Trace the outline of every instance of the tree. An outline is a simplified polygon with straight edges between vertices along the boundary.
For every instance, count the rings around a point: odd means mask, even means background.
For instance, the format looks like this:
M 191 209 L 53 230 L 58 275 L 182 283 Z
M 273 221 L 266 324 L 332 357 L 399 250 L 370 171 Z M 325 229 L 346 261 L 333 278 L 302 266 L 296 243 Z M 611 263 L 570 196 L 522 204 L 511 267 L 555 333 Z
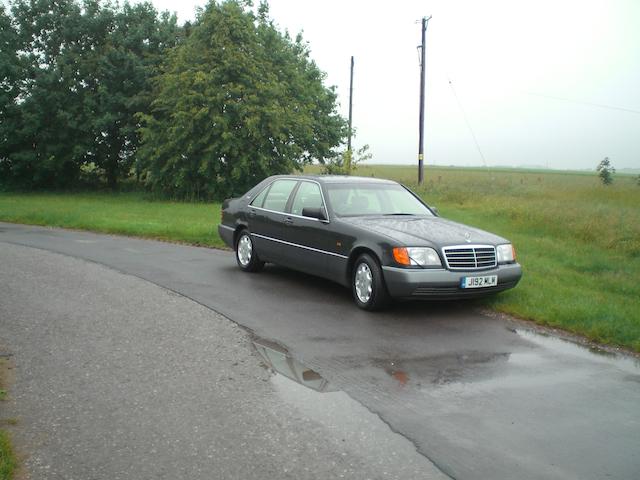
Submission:
M 268 16 L 267 4 L 261 3 L 256 16 L 244 3 L 233 1 L 219 2 L 212 1 L 202 10 L 184 43 L 171 52 L 161 74 L 156 79 L 151 114 L 140 115 L 142 140 L 139 157 L 148 185 L 154 190 L 182 198 L 221 198 L 244 191 L 271 174 L 290 173 L 315 159 L 322 162 L 335 155 L 334 148 L 340 144 L 346 133 L 346 121 L 336 113 L 336 93 L 323 85 L 324 75 L 310 58 L 308 48 L 299 35 L 295 40 L 278 31 Z
M 605 157 L 598 165 L 596 169 L 601 180 L 604 185 L 608 185 L 612 184 L 613 180 L 613 174 L 615 173 L 615 169 L 612 165 L 608 157 Z
M 89 164 L 97 166 L 97 171 L 104 172 L 110 186 L 115 187 L 118 177 L 128 174 L 138 142 L 136 113 L 148 111 L 150 101 L 150 78 L 155 75 L 165 51 L 175 45 L 179 37 L 175 18 L 165 13 L 159 16 L 149 3 L 121 6 L 100 0 L 13 0 L 10 21 L 14 27 L 21 78 L 11 103 L 14 115 L 2 122 L 11 133 L 13 141 L 1 150 L 6 182 L 25 188 L 71 187 L 78 182 L 81 166 Z
M 178 30 L 175 16 L 169 16 L 166 12 L 159 17 L 150 2 L 132 5 L 125 3 L 121 10 L 115 10 L 109 7 L 101 7 L 98 1 L 92 1 L 93 9 L 90 13 L 101 27 L 99 39 L 92 55 L 88 55 L 83 58 L 85 77 L 91 88 L 84 105 L 87 114 L 93 145 L 87 158 L 103 169 L 109 186 L 115 188 L 119 177 L 129 174 L 138 144 L 138 131 L 139 125 L 136 114 L 140 112 L 148 113 L 152 99 L 150 80 L 157 72 L 165 51 L 175 45 L 178 38 Z
M 11 141 L 6 143 L 3 153 L 6 170 L 3 181 L 27 188 L 46 185 L 55 186 L 65 182 L 60 179 L 73 177 L 78 165 L 73 154 L 75 135 L 68 134 L 73 130 L 68 124 L 77 114 L 76 105 L 69 99 L 67 79 L 62 78 L 59 60 L 66 41 L 63 34 L 76 22 L 79 9 L 70 1 L 49 2 L 41 0 L 19 1 L 13 2 L 11 19 L 16 33 L 16 54 L 20 72 L 10 107 L 12 114 L 2 120 L 6 128 L 11 131 Z
M 15 140 L 13 129 L 16 119 L 16 99 L 22 74 L 18 56 L 19 42 L 18 35 L 11 18 L 6 11 L 4 5 L 0 3 L 0 178 L 5 178 L 10 170 L 11 166 L 8 155 Z
M 369 150 L 369 145 L 365 144 L 364 146 L 356 150 L 355 153 L 349 150 L 346 150 L 334 158 L 327 161 L 324 165 L 322 170 L 324 174 L 341 175 L 351 175 L 357 168 L 358 164 L 372 158 L 372 154 Z

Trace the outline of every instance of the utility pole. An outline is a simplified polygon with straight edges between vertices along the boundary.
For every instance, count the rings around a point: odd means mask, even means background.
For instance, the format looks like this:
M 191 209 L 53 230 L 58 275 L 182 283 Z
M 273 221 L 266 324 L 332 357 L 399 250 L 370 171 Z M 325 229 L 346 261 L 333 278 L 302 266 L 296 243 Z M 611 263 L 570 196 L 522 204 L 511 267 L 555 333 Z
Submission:
M 354 62 L 354 58 L 355 57 L 351 56 L 350 67 L 350 80 L 349 103 L 348 132 L 347 156 L 346 161 L 346 168 L 349 173 L 351 168 L 352 152 L 352 114 L 353 84 Z
M 424 167 L 424 121 L 425 99 L 425 75 L 426 35 L 428 21 L 433 17 L 429 16 L 430 17 L 423 17 L 421 23 L 421 34 L 422 40 L 420 48 L 420 65 L 421 69 L 420 86 L 420 100 L 419 123 L 419 134 L 418 171 L 418 183 L 422 184 L 424 180 L 424 175 L 423 171 Z

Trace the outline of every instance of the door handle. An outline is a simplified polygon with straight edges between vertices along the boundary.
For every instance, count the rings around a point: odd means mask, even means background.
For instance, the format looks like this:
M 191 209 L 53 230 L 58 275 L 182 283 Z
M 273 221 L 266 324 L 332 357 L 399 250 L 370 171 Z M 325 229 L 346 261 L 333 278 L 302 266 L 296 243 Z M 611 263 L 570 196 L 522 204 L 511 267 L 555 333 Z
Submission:
M 292 225 L 293 223 L 293 219 L 291 217 L 287 217 L 284 219 L 284 223 L 288 225 Z

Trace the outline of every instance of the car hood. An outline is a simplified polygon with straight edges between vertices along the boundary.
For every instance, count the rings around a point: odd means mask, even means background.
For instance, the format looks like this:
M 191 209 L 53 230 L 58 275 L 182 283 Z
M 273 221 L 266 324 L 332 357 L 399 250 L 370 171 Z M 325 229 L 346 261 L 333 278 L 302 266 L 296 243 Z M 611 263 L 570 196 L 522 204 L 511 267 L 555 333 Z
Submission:
M 506 239 L 482 230 L 438 217 L 398 216 L 365 216 L 361 217 L 343 217 L 341 220 L 352 225 L 389 237 L 401 245 L 414 246 L 427 246 L 441 247 L 449 245 L 480 244 L 487 244 L 496 245 L 509 242 Z

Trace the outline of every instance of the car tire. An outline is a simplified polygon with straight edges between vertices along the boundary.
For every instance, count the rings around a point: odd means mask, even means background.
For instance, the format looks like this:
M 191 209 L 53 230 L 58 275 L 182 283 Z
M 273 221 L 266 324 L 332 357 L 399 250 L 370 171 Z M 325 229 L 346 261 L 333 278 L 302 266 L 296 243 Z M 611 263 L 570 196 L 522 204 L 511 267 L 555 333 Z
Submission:
M 371 254 L 361 254 L 355 262 L 352 274 L 351 283 L 354 300 L 357 306 L 365 310 L 374 311 L 384 309 L 390 303 L 390 297 L 386 288 L 381 268 L 377 260 Z
M 251 236 L 247 230 L 242 230 L 237 237 L 235 247 L 235 255 L 238 266 L 245 272 L 259 272 L 264 266 L 264 262 L 261 261 L 255 249 Z

